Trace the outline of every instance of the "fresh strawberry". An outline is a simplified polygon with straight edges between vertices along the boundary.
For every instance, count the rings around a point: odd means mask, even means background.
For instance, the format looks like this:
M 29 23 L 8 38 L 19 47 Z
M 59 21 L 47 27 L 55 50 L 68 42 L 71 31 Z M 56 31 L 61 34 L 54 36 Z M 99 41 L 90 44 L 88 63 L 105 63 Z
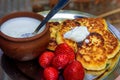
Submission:
M 68 55 L 66 54 L 60 54 L 56 55 L 53 59 L 53 63 L 52 61 L 53 68 L 54 67 L 58 69 L 63 69 L 69 62 L 70 61 Z
M 44 69 L 44 76 L 45 80 L 58 80 L 58 75 L 59 71 L 56 69 L 52 67 L 48 67 Z
M 56 55 L 61 54 L 68 54 L 69 58 L 70 58 L 70 62 L 72 62 L 75 58 L 75 54 L 73 50 L 69 45 L 65 43 L 62 43 L 60 44 L 56 47 L 55 52 Z
M 81 63 L 77 61 L 74 61 L 68 65 L 64 70 L 63 75 L 65 80 L 83 80 L 84 78 L 85 72 L 84 74 L 84 69 Z
M 52 60 L 54 56 L 55 56 L 53 52 L 47 51 L 43 53 L 39 58 L 39 63 L 41 67 L 45 68 L 51 65 Z

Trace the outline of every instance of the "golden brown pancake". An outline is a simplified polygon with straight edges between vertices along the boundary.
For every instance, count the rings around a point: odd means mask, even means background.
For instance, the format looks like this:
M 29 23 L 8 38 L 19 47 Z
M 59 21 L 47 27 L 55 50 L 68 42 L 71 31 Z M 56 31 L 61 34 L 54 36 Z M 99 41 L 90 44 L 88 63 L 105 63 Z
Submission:
M 48 24 L 50 28 L 49 31 L 50 29 L 50 41 L 48 47 L 49 50 L 55 50 L 56 46 L 57 46 L 56 37 L 56 33 L 58 32 L 60 23 L 58 22 L 49 22 Z
M 102 35 L 104 39 L 104 45 L 107 55 L 108 59 L 112 58 L 118 53 L 120 49 L 120 45 L 118 40 L 110 31 L 106 30 L 105 29 L 102 33 Z
M 97 70 L 86 70 L 86 74 L 88 75 L 95 76 L 97 77 L 92 80 L 101 80 L 105 79 L 108 75 L 109 74 L 115 69 L 119 61 L 120 51 L 119 51 L 117 55 L 115 57 L 108 60 L 107 64 L 105 69 L 96 71 Z
M 107 25 L 105 19 L 101 18 L 78 18 L 73 20 L 77 22 L 82 26 L 86 26 L 90 32 L 101 32 L 103 30 L 107 30 Z
M 88 70 L 101 70 L 105 68 L 106 66 L 107 61 L 108 61 L 107 55 L 105 51 L 104 44 L 104 40 L 102 36 L 100 34 L 96 33 L 92 33 L 86 38 L 87 39 L 83 41 L 80 45 L 80 47 L 78 44 L 78 52 L 76 58 L 77 60 L 81 62 L 84 68 Z M 87 42 L 85 41 L 88 40 Z
M 105 19 L 99 18 L 77 18 L 79 19 L 74 19 L 74 20 L 79 22 L 81 25 L 86 26 L 91 33 L 94 32 L 101 34 L 104 39 L 104 41 L 105 45 L 104 43 L 105 50 L 107 54 L 108 59 L 112 58 L 117 54 L 120 49 L 120 44 L 118 40 L 108 29 Z
M 61 25 L 60 29 L 57 33 L 57 35 L 56 40 L 58 44 L 66 42 L 64 43 L 66 43 L 70 46 L 71 46 L 74 51 L 76 52 L 77 50 L 77 46 L 76 42 L 73 41 L 68 39 L 66 39 L 62 36 L 68 31 L 69 31 L 75 27 L 81 25 L 79 23 L 72 20 L 66 20 L 62 22 Z

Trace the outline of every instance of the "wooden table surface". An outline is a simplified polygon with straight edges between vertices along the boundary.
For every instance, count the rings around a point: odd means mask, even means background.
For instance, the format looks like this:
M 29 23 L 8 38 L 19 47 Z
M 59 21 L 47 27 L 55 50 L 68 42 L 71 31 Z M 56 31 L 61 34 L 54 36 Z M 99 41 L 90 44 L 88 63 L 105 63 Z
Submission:
M 0 0 L 0 19 L 3 16 L 12 12 L 19 11 L 33 11 L 34 6 L 33 8 L 34 5 L 35 7 L 35 9 L 36 7 L 38 11 L 50 10 L 51 8 L 51 6 L 52 2 L 50 2 L 55 0 Z M 92 2 L 90 2 L 91 3 L 85 2 L 83 0 L 83 3 L 81 2 L 82 0 L 81 1 L 77 0 L 71 0 L 71 1 L 67 6 L 65 9 L 70 10 L 76 10 L 89 13 L 94 15 L 98 15 L 98 16 L 107 12 L 120 8 L 120 0 L 104 0 L 98 3 L 93 2 L 95 0 L 87 0 Z M 116 13 L 109 15 L 105 17 L 104 18 L 108 20 L 120 31 L 120 12 Z

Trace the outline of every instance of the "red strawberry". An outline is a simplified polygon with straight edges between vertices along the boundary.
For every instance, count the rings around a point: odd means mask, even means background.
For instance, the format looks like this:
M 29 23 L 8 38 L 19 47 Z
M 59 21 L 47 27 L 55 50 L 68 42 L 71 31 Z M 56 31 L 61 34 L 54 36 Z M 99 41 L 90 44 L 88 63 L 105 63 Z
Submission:
M 84 74 L 84 69 L 81 63 L 77 61 L 74 61 L 68 65 L 65 69 L 63 73 L 64 79 L 67 80 L 83 80 L 84 78 L 85 72 Z
M 49 67 L 51 63 L 54 56 L 55 56 L 53 52 L 47 51 L 43 53 L 39 58 L 39 62 L 40 66 L 42 66 L 44 68 L 48 67 L 48 65 Z
M 73 50 L 70 46 L 65 43 L 62 43 L 60 44 L 56 47 L 55 52 L 56 55 L 61 54 L 68 54 L 69 58 L 70 58 L 70 62 L 71 62 L 75 59 L 75 55 Z
M 50 67 L 48 67 L 44 69 L 44 76 L 45 80 L 58 80 L 58 72 L 59 74 L 58 70 L 54 69 L 56 68 Z
M 53 59 L 53 63 L 52 61 L 53 68 L 54 67 L 58 69 L 63 69 L 69 62 L 69 58 L 67 54 L 60 54 L 56 55 Z

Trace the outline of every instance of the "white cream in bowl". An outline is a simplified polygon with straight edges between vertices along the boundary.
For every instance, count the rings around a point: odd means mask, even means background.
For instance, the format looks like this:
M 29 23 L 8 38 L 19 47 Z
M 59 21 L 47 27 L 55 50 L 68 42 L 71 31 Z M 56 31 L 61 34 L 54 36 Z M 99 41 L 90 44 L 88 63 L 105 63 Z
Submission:
M 10 19 L 3 23 L 0 27 L 1 32 L 5 34 L 6 35 L 11 36 L 9 37 L 19 38 L 23 38 L 23 36 L 20 36 L 26 33 L 30 33 L 34 32 L 34 31 L 38 26 L 40 23 L 40 21 L 34 18 L 26 17 L 20 17 L 16 18 Z M 46 26 L 42 27 L 38 33 L 42 32 L 45 28 L 45 27 Z

